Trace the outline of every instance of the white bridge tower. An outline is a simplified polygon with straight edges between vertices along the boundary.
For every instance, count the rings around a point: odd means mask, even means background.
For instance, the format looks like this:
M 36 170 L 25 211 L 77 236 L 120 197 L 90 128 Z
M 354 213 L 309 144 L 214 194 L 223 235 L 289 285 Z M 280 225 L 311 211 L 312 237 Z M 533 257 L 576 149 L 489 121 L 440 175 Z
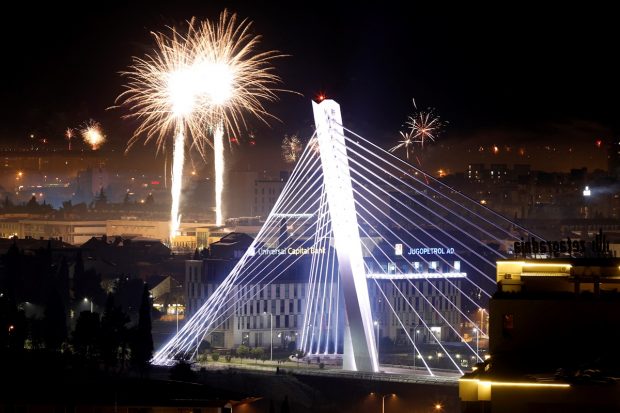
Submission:
M 338 260 L 340 277 L 345 304 L 345 323 L 343 369 L 372 372 L 378 372 L 378 357 L 373 330 L 373 323 L 356 212 L 339 104 L 332 100 L 325 100 L 319 104 L 313 102 L 313 109 L 327 201 L 332 226 L 334 242 Z

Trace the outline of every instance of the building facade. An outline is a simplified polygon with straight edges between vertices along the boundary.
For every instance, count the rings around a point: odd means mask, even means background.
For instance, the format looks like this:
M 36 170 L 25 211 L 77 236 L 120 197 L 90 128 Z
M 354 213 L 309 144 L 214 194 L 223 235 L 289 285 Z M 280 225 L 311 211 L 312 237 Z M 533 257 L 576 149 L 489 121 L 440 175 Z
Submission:
M 215 347 L 233 348 L 242 345 L 254 347 L 269 347 L 272 339 L 274 347 L 294 350 L 300 347 L 305 325 L 320 326 L 325 329 L 342 327 L 344 320 L 344 309 L 342 295 L 336 283 L 327 283 L 321 295 L 326 302 L 339 301 L 340 305 L 330 316 L 324 311 L 314 311 L 318 314 L 308 319 L 309 297 L 312 287 L 309 282 L 311 259 L 309 255 L 300 259 L 270 284 L 242 283 L 232 285 L 227 297 L 231 304 L 227 313 L 221 314 L 215 329 L 206 339 Z M 444 268 L 436 261 L 431 262 L 415 262 L 411 268 L 388 268 L 394 272 L 405 272 L 404 276 L 383 277 L 376 274 L 368 274 L 368 287 L 376 331 L 382 341 L 386 337 L 396 346 L 410 346 L 409 336 L 418 343 L 432 343 L 437 339 L 443 341 L 459 341 L 455 327 L 461 323 L 461 296 L 464 273 L 454 271 L 455 264 L 451 269 Z M 209 257 L 186 261 L 185 290 L 188 316 L 195 314 L 227 276 L 252 242 L 252 238 L 244 234 L 232 233 L 211 245 Z M 342 353 L 342 334 L 336 342 L 323 343 L 318 351 Z M 336 337 L 339 335 L 324 332 L 324 337 Z M 367 263 L 369 268 L 379 270 L 378 266 Z M 319 345 L 312 344 L 307 347 L 316 350 Z

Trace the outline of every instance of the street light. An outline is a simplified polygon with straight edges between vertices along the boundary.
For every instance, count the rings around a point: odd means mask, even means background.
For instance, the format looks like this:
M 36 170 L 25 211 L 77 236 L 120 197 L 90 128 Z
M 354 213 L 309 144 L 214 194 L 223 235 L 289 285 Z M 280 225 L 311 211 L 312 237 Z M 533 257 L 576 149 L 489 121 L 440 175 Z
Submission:
M 379 335 L 379 323 L 376 319 L 373 323 L 375 327 L 376 333 L 375 331 L 376 338 L 377 356 L 377 360 L 379 357 L 379 348 L 380 344 Z
M 382 396 L 382 413 L 385 413 L 385 398 L 389 396 L 390 397 L 395 396 L 395 394 L 393 393 L 389 394 L 387 394 Z
M 85 303 L 90 302 L 90 312 L 93 313 L 93 301 L 88 299 L 88 298 L 85 297 L 83 300 Z
M 416 352 L 416 348 L 415 344 L 417 343 L 417 335 L 419 332 L 418 328 L 417 330 L 418 325 L 415 325 L 414 330 L 414 339 L 413 337 L 414 343 L 414 348 L 413 367 L 413 371 L 415 375 L 416 369 L 416 360 L 417 356 Z
M 474 332 L 476 333 L 476 356 L 479 357 L 479 330 L 478 328 L 474 328 Z
M 268 312 L 264 311 L 263 314 L 269 314 L 270 318 L 270 361 L 273 361 L 273 314 L 270 312 Z
M 176 325 L 176 329 L 178 335 L 179 329 L 179 312 L 178 303 L 179 302 L 175 303 L 175 307 Z M 175 300 L 178 301 L 178 300 L 179 299 Z

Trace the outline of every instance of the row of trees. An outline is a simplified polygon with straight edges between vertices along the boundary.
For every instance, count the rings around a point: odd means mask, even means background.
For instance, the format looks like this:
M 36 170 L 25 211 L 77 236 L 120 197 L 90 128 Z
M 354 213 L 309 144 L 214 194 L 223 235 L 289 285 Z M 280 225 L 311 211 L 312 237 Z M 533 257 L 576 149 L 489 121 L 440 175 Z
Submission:
M 53 259 L 51 245 L 29 253 L 21 252 L 14 242 L 0 261 L 0 352 L 45 351 L 74 355 L 87 363 L 102 365 L 107 369 L 116 368 L 124 369 L 129 363 L 143 370 L 152 356 L 153 346 L 151 335 L 151 300 L 147 285 L 139 279 L 131 280 L 127 277 L 119 277 L 112 293 L 106 295 L 101 285 L 101 278 L 95 271 L 85 270 L 81 252 L 77 251 L 74 261 L 70 262 L 66 254 Z M 70 320 L 71 309 L 77 310 L 84 307 L 84 301 L 92 303 L 90 311 L 81 311 L 72 332 Z M 131 327 L 129 312 L 135 315 L 137 309 L 137 323 Z M 102 315 L 92 311 L 95 307 L 103 308 Z
M 102 366 L 107 370 L 124 370 L 130 365 L 143 372 L 152 356 L 153 346 L 151 331 L 151 302 L 147 284 L 143 287 L 142 303 L 139 310 L 138 322 L 133 326 L 129 326 L 130 318 L 115 302 L 114 294 L 108 294 L 103 314 L 83 310 L 78 317 L 74 331 L 70 334 L 67 327 L 67 320 L 59 294 L 51 294 L 52 299 L 48 303 L 45 309 L 43 318 L 27 318 L 23 309 L 19 309 L 6 295 L 0 296 L 0 323 L 3 327 L 0 331 L 0 351 L 8 351 L 11 355 L 25 350 L 38 351 L 59 352 L 77 357 L 79 362 L 91 366 Z
M 257 347 L 251 348 L 244 345 L 240 345 L 236 350 L 236 356 L 243 358 L 250 358 L 264 360 L 267 358 L 265 350 L 263 347 Z
M 83 360 L 90 363 L 100 363 L 107 369 L 124 370 L 127 366 L 127 362 L 142 372 L 147 368 L 153 352 L 153 342 L 151 332 L 151 303 L 146 283 L 143 290 L 142 301 L 139 311 L 138 323 L 132 327 L 128 327 L 129 317 L 119 306 L 115 305 L 114 295 L 108 294 L 103 315 L 86 311 L 80 313 L 71 341 L 74 353 Z
M 53 257 L 51 241 L 48 241 L 47 247 L 32 251 L 26 252 L 19 250 L 16 241 L 11 245 L 5 255 L 1 257 L 0 280 L 0 291 L 4 294 L 13 298 L 17 303 L 26 302 L 46 306 L 53 295 L 58 294 L 62 303 L 66 309 L 85 298 L 101 305 L 105 302 L 106 296 L 105 292 L 101 286 L 101 277 L 95 270 L 85 270 L 81 249 L 76 251 L 74 258 L 67 254 L 57 257 Z M 71 277 L 71 265 L 74 272 Z

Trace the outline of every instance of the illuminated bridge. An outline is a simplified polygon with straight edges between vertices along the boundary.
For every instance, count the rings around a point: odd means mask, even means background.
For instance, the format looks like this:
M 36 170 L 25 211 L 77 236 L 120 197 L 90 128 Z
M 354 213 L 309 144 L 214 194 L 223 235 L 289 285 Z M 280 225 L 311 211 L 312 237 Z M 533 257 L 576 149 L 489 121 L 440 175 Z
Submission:
M 194 357 L 202 340 L 227 322 L 237 309 L 264 296 L 264 292 L 302 259 L 309 261 L 303 314 L 296 346 L 307 354 L 326 358 L 342 356 L 343 370 L 379 372 L 376 334 L 378 327 L 397 329 L 414 354 L 414 360 L 428 375 L 434 375 L 429 351 L 416 337 L 421 331 L 434 347 L 434 357 L 442 357 L 454 372 L 462 374 L 466 360 L 483 361 L 473 337 L 486 338 L 482 305 L 496 289 L 495 260 L 506 256 L 508 245 L 532 234 L 476 201 L 465 196 L 343 126 L 338 103 L 328 100 L 313 105 L 316 131 L 261 230 L 232 270 L 185 325 L 153 358 L 152 363 L 168 365 L 180 357 Z M 456 342 L 464 352 L 457 355 L 448 347 Z

